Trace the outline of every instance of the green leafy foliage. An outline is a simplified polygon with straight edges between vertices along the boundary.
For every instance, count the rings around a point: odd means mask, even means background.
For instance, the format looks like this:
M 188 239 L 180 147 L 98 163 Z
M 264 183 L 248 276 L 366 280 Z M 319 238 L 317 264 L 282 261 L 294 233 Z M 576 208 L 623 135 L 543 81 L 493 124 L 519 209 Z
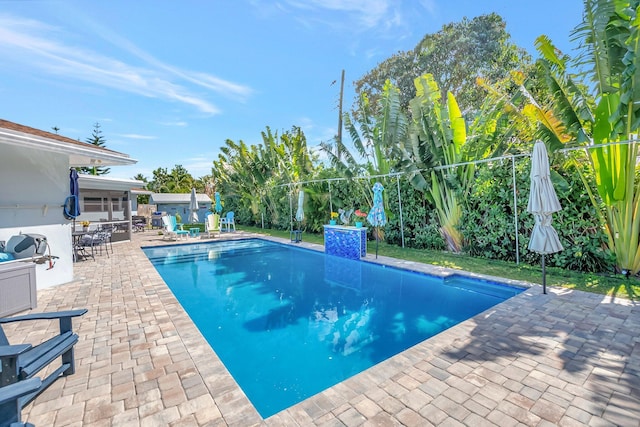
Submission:
M 385 186 L 385 196 L 388 200 L 389 209 L 392 213 L 385 228 L 385 238 L 388 243 L 401 246 L 402 240 L 401 219 L 404 233 L 405 247 L 418 249 L 445 250 L 446 246 L 441 233 L 436 213 L 433 208 L 426 200 L 423 193 L 415 190 L 409 181 L 404 176 L 400 181 L 400 191 L 401 201 L 398 200 L 396 180 L 387 180 L 388 186 Z M 401 202 L 402 208 L 402 218 L 399 216 Z
M 444 96 L 448 92 L 452 92 L 458 100 L 465 115 L 469 116 L 479 109 L 485 96 L 484 91 L 475 84 L 476 77 L 483 77 L 490 80 L 502 79 L 511 69 L 528 66 L 530 60 L 525 51 L 512 43 L 506 29 L 506 24 L 500 16 L 494 13 L 444 25 L 439 31 L 424 36 L 414 49 L 398 53 L 383 61 L 354 83 L 357 95 L 366 94 L 372 102 L 374 113 L 378 107 L 377 100 L 381 95 L 387 78 L 399 89 L 401 106 L 406 109 L 410 100 L 417 96 L 413 82 L 416 77 L 427 73 L 433 75 Z M 357 106 L 354 110 L 354 115 L 358 115 Z
M 151 181 L 147 183 L 146 188 L 157 193 L 189 193 L 193 187 L 195 182 L 194 178 L 191 175 L 182 165 L 175 165 L 173 169 L 169 172 L 166 168 L 158 168 L 153 171 L 153 177 Z
M 274 132 L 268 127 L 261 134 L 263 143 L 249 146 L 242 141 L 227 140 L 222 148 L 218 160 L 213 162 L 214 166 L 212 173 L 217 189 L 222 195 L 226 211 L 235 210 L 238 223 L 262 225 L 265 220 L 265 226 L 272 226 L 278 228 L 289 228 L 292 220 L 291 207 L 289 203 L 289 191 L 296 190 L 287 184 L 303 181 L 314 174 L 313 158 L 308 149 L 305 135 L 301 128 L 294 126 L 291 130 L 285 131 L 281 134 Z
M 478 168 L 475 184 L 467 200 L 461 223 L 461 230 L 465 237 L 465 251 L 474 256 L 516 262 L 515 224 L 514 226 L 512 170 L 510 160 L 484 165 Z M 572 168 L 563 170 L 564 179 L 553 173 L 557 193 L 563 207 L 561 211 L 553 214 L 553 224 L 558 233 L 564 250 L 547 256 L 547 265 L 575 270 L 595 272 L 611 272 L 615 264 L 613 255 L 606 248 L 606 236 L 603 229 L 599 226 L 595 210 L 576 170 Z M 530 183 L 530 162 L 521 158 L 516 164 L 517 209 L 519 224 L 519 237 L 520 261 L 531 264 L 536 264 L 540 262 L 539 254 L 526 250 L 534 224 L 534 217 L 526 212 Z

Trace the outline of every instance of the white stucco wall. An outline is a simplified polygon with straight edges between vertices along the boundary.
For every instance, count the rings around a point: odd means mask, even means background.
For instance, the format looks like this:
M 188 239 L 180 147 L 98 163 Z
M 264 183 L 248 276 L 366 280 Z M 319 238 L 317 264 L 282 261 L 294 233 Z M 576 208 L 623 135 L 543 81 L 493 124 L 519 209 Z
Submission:
M 39 289 L 71 281 L 73 277 L 73 265 L 71 243 L 71 223 L 63 217 L 62 205 L 69 192 L 69 172 L 68 155 L 26 149 L 14 146 L 5 145 L 0 148 L 1 165 L 0 170 L 0 240 L 7 240 L 13 235 L 21 233 L 33 233 L 45 235 L 51 248 L 51 254 L 59 257 L 55 262 L 53 269 L 49 269 L 49 263 L 36 266 L 37 285 Z

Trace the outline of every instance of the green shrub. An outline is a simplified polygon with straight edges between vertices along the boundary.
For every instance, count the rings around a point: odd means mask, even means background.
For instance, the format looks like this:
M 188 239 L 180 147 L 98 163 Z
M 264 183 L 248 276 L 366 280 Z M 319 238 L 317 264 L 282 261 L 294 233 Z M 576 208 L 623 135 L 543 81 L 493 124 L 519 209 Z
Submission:
M 510 261 L 515 261 L 515 230 L 513 208 L 513 194 L 512 171 L 510 162 L 479 165 L 473 188 L 466 202 L 461 223 L 461 230 L 465 238 L 464 250 L 473 256 Z M 553 214 L 553 224 L 565 250 L 554 254 L 547 255 L 547 265 L 582 271 L 600 272 L 612 270 L 614 265 L 611 253 L 606 250 L 606 237 L 598 223 L 596 214 L 582 183 L 574 170 L 564 168 L 562 177 L 555 174 L 554 185 L 563 209 L 559 212 Z M 518 214 L 520 261 L 535 265 L 540 262 L 540 255 L 527 249 L 535 221 L 533 216 L 526 211 L 530 185 L 530 162 L 523 159 L 516 163 L 517 202 Z

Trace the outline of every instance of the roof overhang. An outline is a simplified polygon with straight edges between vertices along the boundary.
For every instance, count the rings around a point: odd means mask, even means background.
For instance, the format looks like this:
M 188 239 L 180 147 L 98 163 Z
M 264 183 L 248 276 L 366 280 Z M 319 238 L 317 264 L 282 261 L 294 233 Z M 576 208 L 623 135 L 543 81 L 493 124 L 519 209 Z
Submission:
M 130 191 L 133 189 L 138 189 L 144 185 L 144 182 L 131 179 L 120 179 L 110 178 L 103 175 L 94 175 L 78 174 L 78 181 L 80 189 L 106 190 L 117 191 Z
M 131 190 L 131 194 L 138 195 L 151 195 L 154 193 L 151 191 L 138 188 L 132 188 Z
M 6 144 L 34 149 L 42 151 L 53 152 L 68 155 L 70 167 L 81 167 L 129 165 L 137 164 L 137 160 L 131 158 L 125 154 L 109 150 L 104 150 L 89 144 L 71 144 L 40 136 L 4 128 L 0 128 L 0 144 Z

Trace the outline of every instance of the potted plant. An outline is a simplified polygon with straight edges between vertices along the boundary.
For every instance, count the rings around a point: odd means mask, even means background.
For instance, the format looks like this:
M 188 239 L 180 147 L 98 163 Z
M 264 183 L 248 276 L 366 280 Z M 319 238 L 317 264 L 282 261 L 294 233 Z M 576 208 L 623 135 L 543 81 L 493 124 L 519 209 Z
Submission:
M 83 232 L 87 232 L 89 230 L 90 222 L 88 221 L 82 221 L 81 223 Z
M 362 212 L 359 208 L 355 211 L 355 215 L 359 218 L 358 219 L 355 223 L 355 225 L 357 228 L 361 228 L 363 224 L 361 218 L 366 218 L 367 214 L 366 212 Z
M 336 225 L 336 218 L 338 217 L 338 213 L 336 212 L 331 212 L 330 217 L 329 225 Z

